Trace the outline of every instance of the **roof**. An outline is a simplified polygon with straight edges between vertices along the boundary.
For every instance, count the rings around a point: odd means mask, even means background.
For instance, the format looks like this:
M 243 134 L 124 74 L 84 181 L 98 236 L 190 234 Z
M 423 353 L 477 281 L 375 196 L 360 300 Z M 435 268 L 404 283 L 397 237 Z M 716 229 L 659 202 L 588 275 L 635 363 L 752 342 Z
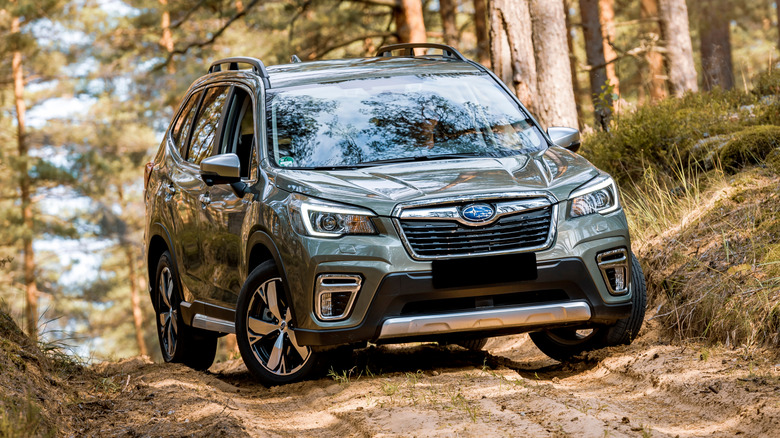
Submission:
M 342 81 L 372 77 L 379 77 L 430 74 L 452 74 L 477 73 L 481 71 L 479 67 L 472 63 L 437 57 L 384 57 L 362 58 L 317 61 L 267 66 L 271 89 L 318 83 Z

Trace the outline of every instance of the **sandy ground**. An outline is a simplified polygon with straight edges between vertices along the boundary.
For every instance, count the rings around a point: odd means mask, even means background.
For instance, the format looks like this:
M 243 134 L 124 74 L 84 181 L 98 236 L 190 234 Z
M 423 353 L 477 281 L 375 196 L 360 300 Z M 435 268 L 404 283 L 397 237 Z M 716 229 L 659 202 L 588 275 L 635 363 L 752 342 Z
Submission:
M 305 382 L 269 388 L 255 382 L 240 360 L 215 364 L 209 372 L 196 372 L 179 365 L 154 364 L 144 357 L 96 367 L 104 388 L 82 397 L 74 427 L 76 436 L 182 436 L 323 437 L 342 436 L 563 437 L 608 437 L 780 436 L 780 358 L 762 350 L 708 348 L 696 344 L 670 345 L 645 332 L 633 345 L 597 351 L 572 364 L 561 364 L 542 355 L 525 335 L 492 339 L 484 352 L 470 352 L 459 347 L 428 344 L 370 347 L 341 358 L 338 365 Z

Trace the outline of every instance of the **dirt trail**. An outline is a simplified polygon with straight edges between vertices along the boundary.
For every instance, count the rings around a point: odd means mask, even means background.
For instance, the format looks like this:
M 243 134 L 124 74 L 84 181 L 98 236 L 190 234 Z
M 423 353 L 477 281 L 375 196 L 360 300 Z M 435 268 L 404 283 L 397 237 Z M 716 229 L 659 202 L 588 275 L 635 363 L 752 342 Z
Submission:
M 691 344 L 684 346 L 665 344 L 647 333 L 632 345 L 594 352 L 575 364 L 563 365 L 539 353 L 525 335 L 492 339 L 485 353 L 470 352 L 455 346 L 413 345 L 374 347 L 357 351 L 332 370 L 330 375 L 291 385 L 267 388 L 255 382 L 239 360 L 217 364 L 204 374 L 176 365 L 154 364 L 141 357 L 96 368 L 106 387 L 87 396 L 79 406 L 80 420 L 74 422 L 77 436 L 248 436 L 267 437 L 306 436 L 472 436 L 476 437 L 529 436 L 617 437 L 622 436 L 685 437 L 700 436 L 780 436 L 780 360 L 761 351 L 715 349 Z

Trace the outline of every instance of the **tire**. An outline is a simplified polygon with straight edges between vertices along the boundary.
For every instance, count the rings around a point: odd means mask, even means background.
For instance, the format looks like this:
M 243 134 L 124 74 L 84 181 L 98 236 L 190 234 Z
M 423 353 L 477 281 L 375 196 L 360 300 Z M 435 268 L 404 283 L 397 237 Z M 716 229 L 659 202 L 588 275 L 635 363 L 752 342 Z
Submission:
M 166 250 L 158 261 L 155 279 L 155 287 L 153 295 L 156 318 L 158 338 L 161 349 L 162 356 L 165 362 L 174 363 L 180 363 L 197 370 L 204 370 L 209 368 L 213 363 L 216 353 L 218 336 L 187 326 L 183 321 L 180 309 L 181 295 L 178 277 L 170 253 Z
M 539 349 L 548 356 L 559 361 L 564 362 L 581 353 L 610 346 L 629 344 L 637 337 L 644 319 L 646 303 L 646 285 L 641 267 L 636 257 L 631 252 L 631 293 L 632 311 L 629 317 L 617 321 L 611 326 L 590 329 L 562 328 L 530 333 L 530 338 Z
M 265 385 L 276 385 L 289 383 L 303 379 L 311 372 L 316 360 L 315 355 L 310 346 L 298 346 L 291 324 L 292 312 L 285 297 L 283 281 L 273 261 L 267 261 L 255 268 L 249 275 L 240 292 L 236 312 L 236 336 L 241 356 L 250 372 Z
M 473 351 L 482 351 L 488 341 L 488 338 L 478 338 L 476 339 L 471 339 L 458 341 L 456 344 L 468 350 Z

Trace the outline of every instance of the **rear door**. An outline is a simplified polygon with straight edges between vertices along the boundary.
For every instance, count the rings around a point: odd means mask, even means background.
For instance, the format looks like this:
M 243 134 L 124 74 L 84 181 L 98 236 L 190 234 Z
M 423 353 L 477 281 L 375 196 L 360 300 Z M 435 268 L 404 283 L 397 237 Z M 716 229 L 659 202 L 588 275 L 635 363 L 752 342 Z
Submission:
M 197 256 L 197 241 L 191 239 L 190 231 L 195 225 L 197 217 L 193 215 L 194 208 L 188 202 L 189 196 L 184 196 L 185 189 L 197 184 L 190 172 L 184 170 L 189 167 L 186 159 L 190 135 L 203 95 L 203 90 L 198 90 L 190 96 L 172 127 L 171 132 L 167 140 L 171 151 L 170 158 L 167 163 L 168 170 L 163 173 L 162 190 L 164 194 L 165 209 L 169 218 L 171 239 L 176 259 L 178 271 L 186 294 L 191 292 L 193 287 L 197 286 L 187 274 L 185 269 L 193 264 L 193 258 Z

